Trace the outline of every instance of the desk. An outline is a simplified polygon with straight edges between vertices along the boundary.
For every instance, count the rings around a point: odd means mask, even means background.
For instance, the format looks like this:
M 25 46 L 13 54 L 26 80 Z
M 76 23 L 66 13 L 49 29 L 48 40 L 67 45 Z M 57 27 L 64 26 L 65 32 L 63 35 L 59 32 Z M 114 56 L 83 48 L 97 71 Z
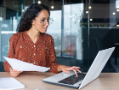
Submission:
M 29 73 L 30 72 L 26 73 L 27 72 L 23 73 L 18 77 L 14 78 L 26 86 L 24 87 L 26 88 L 20 89 L 16 89 L 19 90 L 28 90 L 43 89 L 51 89 L 56 90 L 54 89 L 66 90 L 64 89 L 69 90 L 76 90 L 78 89 L 74 89 L 66 87 L 54 85 L 43 82 L 41 80 L 52 75 L 55 75 L 52 73 L 37 73 L 39 72 L 35 73 L 37 72 Z M 100 73 L 102 74 L 98 77 L 100 78 L 98 78 L 80 90 L 119 90 L 119 73 Z M 6 72 L 0 72 L 0 77 L 10 77 L 10 74 Z

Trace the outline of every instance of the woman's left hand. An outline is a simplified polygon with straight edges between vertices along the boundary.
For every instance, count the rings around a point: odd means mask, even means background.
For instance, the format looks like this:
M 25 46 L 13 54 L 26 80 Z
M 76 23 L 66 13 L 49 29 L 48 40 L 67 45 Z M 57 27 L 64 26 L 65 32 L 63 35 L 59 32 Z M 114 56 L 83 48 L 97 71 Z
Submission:
M 68 73 L 70 73 L 71 69 L 72 70 L 75 72 L 76 76 L 77 77 L 78 77 L 77 72 L 78 70 L 79 73 L 83 73 L 79 70 L 80 68 L 81 67 L 77 67 L 75 66 L 71 67 L 63 65 L 61 65 L 59 66 L 61 71 Z

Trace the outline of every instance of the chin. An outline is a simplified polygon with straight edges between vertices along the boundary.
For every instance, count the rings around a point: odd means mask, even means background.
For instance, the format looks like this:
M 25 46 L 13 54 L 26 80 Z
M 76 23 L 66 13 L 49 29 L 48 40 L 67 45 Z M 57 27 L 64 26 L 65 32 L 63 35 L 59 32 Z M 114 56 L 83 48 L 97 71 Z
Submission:
M 47 31 L 47 29 L 42 29 L 38 31 L 41 33 L 46 33 Z
M 39 33 L 46 33 L 46 31 L 42 32 Z

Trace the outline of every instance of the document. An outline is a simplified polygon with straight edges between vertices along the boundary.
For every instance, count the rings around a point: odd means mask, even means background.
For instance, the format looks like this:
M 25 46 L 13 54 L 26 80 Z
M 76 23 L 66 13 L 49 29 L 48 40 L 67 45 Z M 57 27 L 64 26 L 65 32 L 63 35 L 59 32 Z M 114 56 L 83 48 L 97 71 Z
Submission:
M 35 65 L 31 63 L 24 62 L 17 59 L 12 58 L 4 57 L 6 59 L 13 69 L 17 69 L 19 71 L 34 71 L 45 72 L 49 70 L 50 68 L 39 66 Z
M 11 77 L 9 78 L 0 78 L 0 90 L 10 90 L 22 88 L 25 88 L 25 86 L 15 79 Z

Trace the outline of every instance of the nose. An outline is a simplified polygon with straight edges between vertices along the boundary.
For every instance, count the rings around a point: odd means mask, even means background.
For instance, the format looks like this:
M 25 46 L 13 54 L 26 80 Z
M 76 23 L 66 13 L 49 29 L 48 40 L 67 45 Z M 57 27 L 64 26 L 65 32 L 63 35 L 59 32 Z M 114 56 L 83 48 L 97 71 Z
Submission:
M 49 26 L 49 21 L 46 21 L 44 25 Z

